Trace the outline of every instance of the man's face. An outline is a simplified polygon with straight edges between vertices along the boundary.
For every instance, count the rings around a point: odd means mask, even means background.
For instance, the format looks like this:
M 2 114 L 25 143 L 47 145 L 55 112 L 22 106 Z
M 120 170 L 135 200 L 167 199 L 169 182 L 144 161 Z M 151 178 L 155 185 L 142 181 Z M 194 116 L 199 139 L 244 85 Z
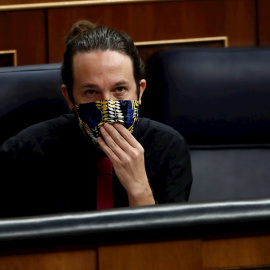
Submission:
M 127 55 L 114 51 L 106 50 L 108 51 L 96 51 L 88 53 L 77 53 L 73 59 L 73 95 L 75 104 L 79 104 L 111 99 L 116 100 L 136 100 L 138 98 L 135 80 L 133 74 L 133 68 L 131 60 Z M 141 80 L 140 87 L 139 102 L 145 88 L 146 84 L 145 80 Z M 71 109 L 74 107 L 67 94 L 62 85 L 63 93 L 67 100 Z

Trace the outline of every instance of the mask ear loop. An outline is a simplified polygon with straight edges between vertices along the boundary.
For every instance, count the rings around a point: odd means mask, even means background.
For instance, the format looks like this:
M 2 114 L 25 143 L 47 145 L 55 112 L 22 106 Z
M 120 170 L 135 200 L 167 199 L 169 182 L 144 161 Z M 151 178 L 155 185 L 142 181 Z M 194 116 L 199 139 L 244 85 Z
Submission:
M 74 104 L 73 111 L 76 116 L 80 119 L 78 111 L 80 105 L 78 104 Z
M 137 100 L 138 104 L 138 108 L 137 106 L 138 114 L 137 119 L 139 117 L 141 108 L 141 105 L 139 101 L 139 95 Z
M 76 104 L 74 104 L 73 111 L 73 112 L 76 116 L 79 121 L 79 125 L 81 125 L 82 120 L 81 119 L 79 116 L 78 109 L 80 105 Z
M 79 126 L 80 128 L 83 132 L 86 137 L 88 135 L 86 129 L 84 122 L 82 121 L 79 115 L 78 110 L 80 105 L 78 104 L 74 104 L 73 111 L 77 118 L 79 122 Z
M 93 143 L 99 147 L 99 145 L 96 138 L 92 135 L 89 134 L 93 134 L 92 133 L 89 127 L 86 123 L 82 121 L 82 119 L 80 118 L 78 110 L 80 106 L 80 104 L 74 104 L 74 106 L 73 111 L 75 115 L 76 115 L 79 122 L 79 126 L 80 128 L 83 132 L 86 137 L 90 137 Z

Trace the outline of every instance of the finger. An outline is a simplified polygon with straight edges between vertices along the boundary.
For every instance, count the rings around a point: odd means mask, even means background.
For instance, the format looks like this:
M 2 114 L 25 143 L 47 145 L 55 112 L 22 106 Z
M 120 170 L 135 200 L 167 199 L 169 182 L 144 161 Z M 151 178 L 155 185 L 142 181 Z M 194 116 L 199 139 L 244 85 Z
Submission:
M 101 149 L 107 156 L 112 162 L 119 160 L 119 158 L 114 153 L 108 146 L 101 136 L 100 135 L 97 139 L 100 147 Z
M 123 159 L 126 154 L 126 152 L 130 152 L 127 149 L 131 147 L 125 140 L 121 135 L 113 126 L 109 124 L 105 124 L 100 130 L 104 141 L 109 149 L 117 156 L 120 160 Z M 106 151 L 109 152 L 111 152 L 107 149 L 106 147 Z
M 144 150 L 142 146 L 133 136 L 123 125 L 119 124 L 114 124 L 113 128 L 111 125 L 104 127 L 113 131 L 113 133 L 116 133 L 118 138 L 120 135 L 121 140 L 119 140 L 119 142 L 121 141 L 121 144 L 119 144 L 121 151 L 114 150 L 115 154 L 117 155 L 120 160 L 126 160 L 135 159 L 135 160 L 142 155 L 144 155 Z M 119 130 L 119 132 L 116 128 L 116 125 Z
M 128 142 L 126 140 L 116 129 L 113 125 L 109 124 L 105 124 L 103 127 L 104 129 L 102 135 L 108 146 L 112 149 L 118 150 L 117 149 L 119 146 L 122 150 L 126 151 L 130 146 Z M 125 129 L 124 126 L 123 128 Z
M 138 142 L 134 137 L 122 124 L 118 123 L 114 123 L 113 125 L 114 127 L 121 135 L 130 145 L 134 147 L 138 147 Z

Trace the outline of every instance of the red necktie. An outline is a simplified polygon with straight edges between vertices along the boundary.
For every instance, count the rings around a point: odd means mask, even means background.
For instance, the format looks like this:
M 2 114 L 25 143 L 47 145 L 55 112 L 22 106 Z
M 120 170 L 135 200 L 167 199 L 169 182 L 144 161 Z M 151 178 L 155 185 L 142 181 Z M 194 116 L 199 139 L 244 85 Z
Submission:
M 102 159 L 97 162 L 98 175 L 97 180 L 97 210 L 107 209 L 109 208 L 113 208 L 113 193 L 112 184 L 113 166 L 111 162 L 108 157 L 103 157 Z

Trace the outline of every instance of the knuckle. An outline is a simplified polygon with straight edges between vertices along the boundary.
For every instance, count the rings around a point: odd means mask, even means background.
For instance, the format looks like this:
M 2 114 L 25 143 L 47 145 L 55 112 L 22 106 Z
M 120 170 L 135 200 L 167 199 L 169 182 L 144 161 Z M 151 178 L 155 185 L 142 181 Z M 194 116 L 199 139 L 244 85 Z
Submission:
M 110 141 L 108 145 L 110 149 L 115 149 L 117 146 L 115 142 L 114 141 Z
M 121 144 L 123 141 L 123 137 L 119 136 L 116 136 L 115 141 L 117 144 Z
M 127 139 L 130 139 L 134 136 L 129 132 L 127 132 L 122 135 Z
M 131 153 L 131 157 L 133 160 L 137 160 L 140 156 L 140 155 L 139 151 L 132 151 Z
M 143 147 L 140 145 L 139 145 L 138 149 L 137 147 L 139 154 L 144 155 L 144 151 L 145 152 Z
M 131 158 L 128 156 L 124 156 L 126 157 L 122 158 L 121 162 L 122 166 L 124 166 L 131 163 Z

